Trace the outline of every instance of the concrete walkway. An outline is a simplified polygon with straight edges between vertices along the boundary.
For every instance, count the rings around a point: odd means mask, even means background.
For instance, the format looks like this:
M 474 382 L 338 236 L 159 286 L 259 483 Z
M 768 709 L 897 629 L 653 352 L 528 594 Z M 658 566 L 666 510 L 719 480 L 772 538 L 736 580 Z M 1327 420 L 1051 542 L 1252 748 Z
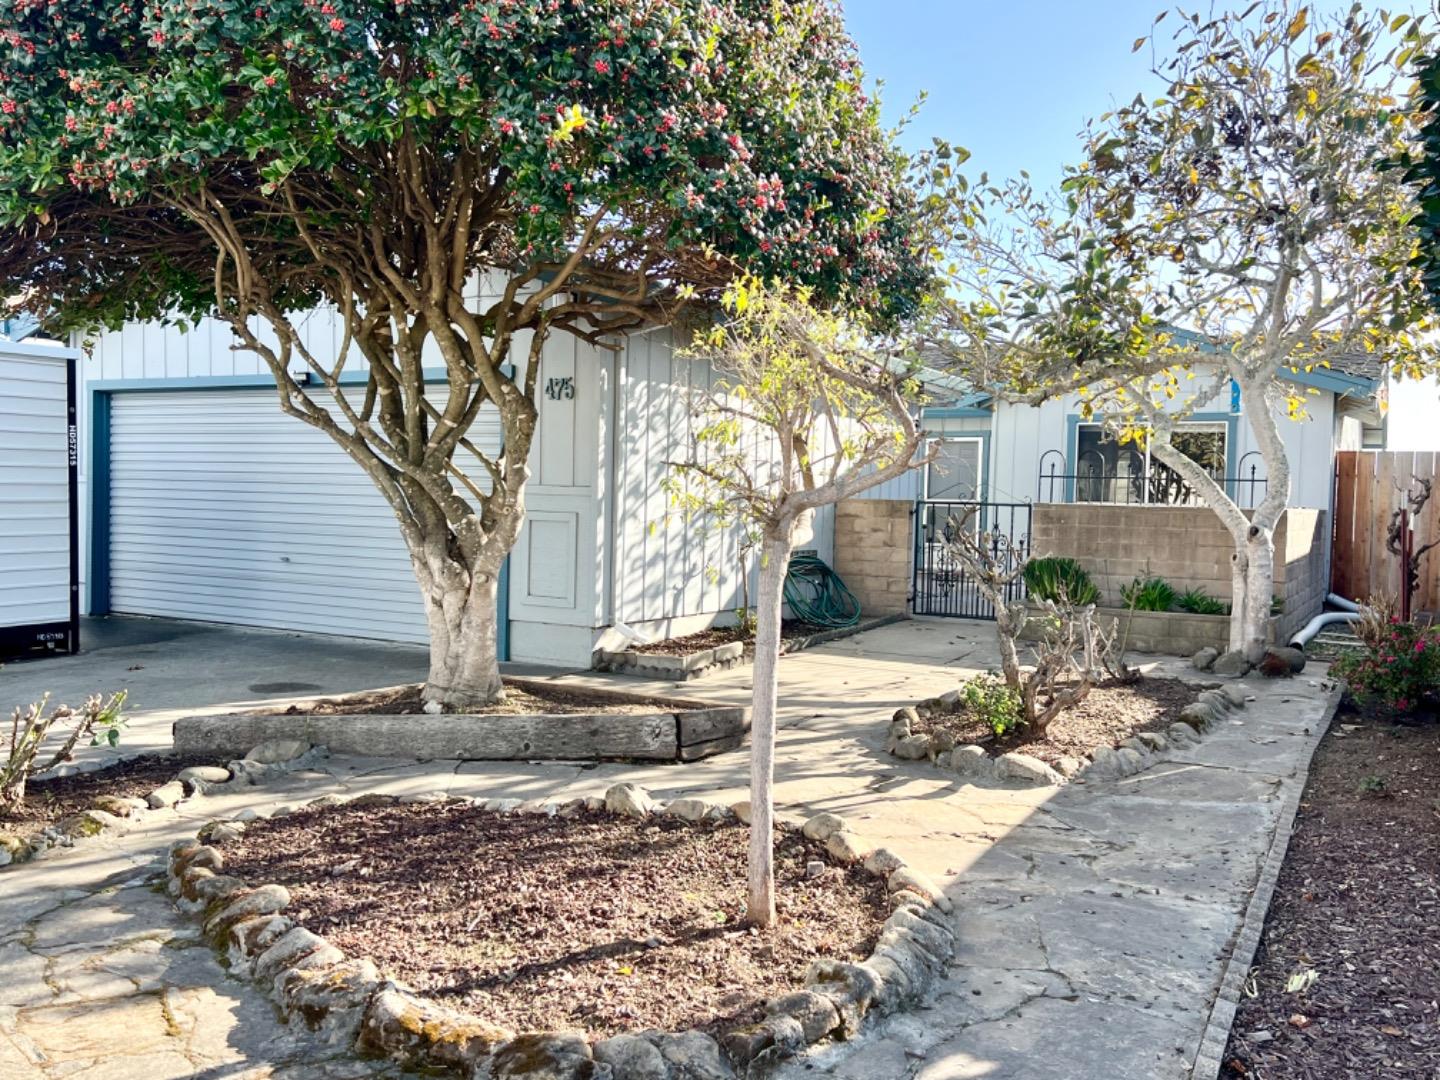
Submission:
M 833 810 L 943 883 L 955 902 L 959 950 L 951 976 L 928 1010 L 894 1019 L 856 1044 L 828 1047 L 783 1069 L 785 1077 L 827 1075 L 854 1080 L 972 1078 L 1187 1077 L 1230 946 L 1276 826 L 1282 797 L 1303 780 L 1302 767 L 1319 736 L 1326 703 L 1317 675 L 1251 687 L 1258 700 L 1189 749 L 1128 780 L 1023 790 L 962 785 L 927 764 L 900 764 L 883 752 L 886 718 L 898 706 L 949 688 L 994 659 L 990 624 L 917 621 L 890 626 L 786 658 L 781 665 L 783 713 L 777 760 L 777 800 L 793 816 Z M 162 949 L 171 966 L 145 980 L 107 985 L 141 1042 L 226 1067 L 206 1076 L 307 1076 L 296 1063 L 338 1078 L 348 1066 L 281 1034 L 263 1003 L 195 948 Z M 744 797 L 747 755 L 737 752 L 690 765 L 635 767 L 623 765 L 409 762 L 334 757 L 323 770 L 233 798 L 233 806 L 299 803 L 334 790 L 562 798 L 598 793 L 620 779 L 641 783 L 658 796 Z M 54 961 L 37 943 L 64 937 L 68 909 L 110 911 L 105 917 L 184 946 L 185 927 L 135 881 L 169 841 L 199 824 L 179 816 L 0 876 L 0 941 L 26 964 Z M 304 638 L 304 649 L 273 647 L 283 636 L 216 630 L 211 656 L 224 655 L 224 678 L 194 672 L 188 708 L 169 687 L 170 664 L 185 664 L 184 641 L 129 675 L 138 707 L 126 747 L 164 745 L 175 714 L 232 709 L 258 683 L 326 682 L 325 691 L 360 689 L 415 678 L 418 652 L 394 649 L 344 676 L 323 655 L 345 645 Z M 14 1001 L 9 979 L 0 980 L 0 1028 L 47 1080 L 71 1075 L 76 1066 L 35 1057 L 37 1024 L 92 1030 L 82 1011 L 66 1014 L 77 988 L 43 977 Z M 47 679 L 65 695 L 122 671 L 116 656 L 101 671 L 69 659 L 23 666 L 30 686 Z M 197 1051 L 163 1006 L 170 989 L 191 992 L 223 1030 Z M 104 971 L 128 938 L 104 931 L 66 943 L 73 964 Z M 741 701 L 748 692 L 744 671 L 683 685 L 683 695 Z M 161 1072 L 101 1057 L 83 1077 L 161 1079 Z M 228 807 L 211 800 L 182 813 L 214 817 Z M 627 688 L 676 691 L 672 685 L 621 680 Z M 609 676 L 567 675 L 566 680 L 615 683 Z M 163 682 L 153 689 L 144 674 L 154 663 Z M 1189 670 L 1171 660 L 1156 667 L 1180 675 Z

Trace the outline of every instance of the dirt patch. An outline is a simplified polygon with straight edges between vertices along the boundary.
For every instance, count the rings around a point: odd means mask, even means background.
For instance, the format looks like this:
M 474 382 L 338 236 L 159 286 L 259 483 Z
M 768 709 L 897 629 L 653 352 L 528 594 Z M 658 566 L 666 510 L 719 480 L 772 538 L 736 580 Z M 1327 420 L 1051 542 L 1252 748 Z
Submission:
M 1175 678 L 1143 678 L 1133 683 L 1110 681 L 1096 685 L 1081 703 L 1063 712 L 1051 722 L 1043 738 L 1037 738 L 1023 728 L 997 739 L 987 721 L 967 713 L 931 715 L 911 724 L 914 734 L 927 734 L 938 729 L 949 730 L 959 744 L 976 743 L 983 745 L 993 756 L 1012 751 L 1030 755 L 1053 765 L 1063 756 L 1084 757 L 1101 745 L 1113 747 L 1139 732 L 1162 732 L 1178 720 L 1180 711 L 1197 698 L 1198 690 Z
M 637 821 L 594 812 L 569 818 L 497 814 L 466 806 L 402 806 L 309 811 L 251 825 L 238 845 L 226 847 L 226 870 L 250 882 L 281 882 L 296 898 L 288 914 L 350 955 L 372 957 L 386 972 L 429 996 L 519 1031 L 582 1029 L 600 1036 L 645 1029 L 719 1028 L 760 1018 L 763 998 L 801 987 L 807 964 L 821 955 L 856 960 L 869 954 L 888 911 L 884 883 L 857 867 L 841 868 L 816 844 L 787 828 L 777 834 L 778 925 L 762 933 L 743 924 L 747 829 L 737 824 L 697 825 L 666 818 Z M 823 875 L 807 880 L 806 863 L 817 858 L 828 865 Z
M 0 810 L 0 829 L 31 839 L 66 816 L 88 809 L 96 798 L 105 795 L 142 798 L 161 785 L 174 779 L 177 772 L 186 767 L 205 765 L 224 765 L 212 756 L 144 755 L 125 759 L 102 769 L 67 776 L 29 781 L 24 806 L 17 814 Z
M 1224 1077 L 1263 1080 L 1297 1080 L 1324 1077 L 1388 1077 L 1430 1080 L 1440 1075 L 1440 805 L 1440 725 L 1414 726 L 1368 721 L 1342 714 L 1316 753 L 1251 977 L 1254 996 L 1242 997 L 1225 1056 Z M 1288 981 L 1313 970 L 1314 982 L 1302 992 L 1287 992 Z
M 514 681 L 506 680 L 506 701 L 491 706 L 467 711 L 463 715 L 587 714 L 634 715 L 701 707 L 690 703 L 577 687 L 566 687 L 535 681 Z M 343 715 L 376 714 L 410 715 L 423 713 L 420 683 L 405 686 L 322 699 L 281 708 L 256 710 L 256 715 Z
M 687 656 L 737 641 L 745 642 L 745 657 L 754 659 L 754 634 L 741 632 L 738 626 L 712 628 L 693 634 L 640 646 L 632 645 L 626 647 L 626 651 L 648 654 Z M 782 653 L 786 652 L 786 646 L 796 644 L 818 634 L 836 629 L 798 620 L 786 620 L 781 624 Z

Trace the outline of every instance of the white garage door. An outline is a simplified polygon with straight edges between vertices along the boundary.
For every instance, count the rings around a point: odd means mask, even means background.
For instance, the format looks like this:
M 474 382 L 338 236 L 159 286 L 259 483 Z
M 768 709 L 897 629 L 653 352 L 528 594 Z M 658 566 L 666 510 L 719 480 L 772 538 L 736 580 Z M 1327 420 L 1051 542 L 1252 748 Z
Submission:
M 393 512 L 363 470 L 322 433 L 281 412 L 273 389 L 117 393 L 112 396 L 110 434 L 110 609 L 114 611 L 391 640 L 423 642 L 428 639 L 421 598 Z M 476 444 L 495 450 L 499 443 L 499 424 L 483 417 L 471 434 Z

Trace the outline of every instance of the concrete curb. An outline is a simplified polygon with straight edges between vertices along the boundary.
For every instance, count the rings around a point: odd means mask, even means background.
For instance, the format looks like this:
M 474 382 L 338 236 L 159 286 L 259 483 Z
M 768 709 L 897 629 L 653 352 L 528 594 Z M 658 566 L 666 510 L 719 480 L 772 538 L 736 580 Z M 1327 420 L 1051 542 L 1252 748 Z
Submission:
M 1261 939 L 1266 918 L 1294 829 L 1295 818 L 1308 780 L 1311 762 L 1335 715 L 1344 690 L 1338 685 L 1331 692 L 1308 752 L 1303 755 L 1300 771 L 1281 808 L 1275 832 L 1226 964 L 1190 1073 L 1191 1080 L 1218 1080 L 1235 1015 Z

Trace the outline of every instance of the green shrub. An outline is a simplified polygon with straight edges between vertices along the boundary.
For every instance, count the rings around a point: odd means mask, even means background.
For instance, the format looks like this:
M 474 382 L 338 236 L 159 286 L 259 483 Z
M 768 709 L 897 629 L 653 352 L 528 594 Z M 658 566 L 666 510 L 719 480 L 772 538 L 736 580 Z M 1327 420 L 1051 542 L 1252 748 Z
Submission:
M 1026 565 L 1023 576 L 1029 595 L 1035 599 L 1055 601 L 1068 600 L 1072 605 L 1083 606 L 1100 603 L 1101 598 L 1100 590 L 1093 582 L 1086 570 L 1074 559 L 1063 557 L 1046 557 L 1032 560 Z
M 1024 717 L 1022 696 L 1019 691 L 1011 688 L 1005 681 L 992 673 L 975 676 L 960 686 L 960 701 L 966 711 L 987 723 L 997 737 L 1001 737 L 1021 726 Z
M 1227 613 L 1227 606 L 1218 599 L 1197 588 L 1191 588 L 1178 596 L 1173 604 L 1178 610 L 1194 614 L 1207 615 L 1223 615 Z
M 1154 577 L 1143 579 L 1137 577 L 1131 584 L 1122 588 L 1121 593 L 1124 605 L 1138 611 L 1157 612 L 1169 611 L 1174 607 L 1178 599 L 1176 591 L 1164 578 Z
M 1423 628 L 1411 623 L 1392 623 L 1379 642 L 1360 651 L 1342 653 L 1331 665 L 1331 674 L 1347 683 L 1351 692 L 1359 699 L 1378 702 L 1390 710 L 1403 713 L 1434 706 L 1440 694 L 1440 631 Z

